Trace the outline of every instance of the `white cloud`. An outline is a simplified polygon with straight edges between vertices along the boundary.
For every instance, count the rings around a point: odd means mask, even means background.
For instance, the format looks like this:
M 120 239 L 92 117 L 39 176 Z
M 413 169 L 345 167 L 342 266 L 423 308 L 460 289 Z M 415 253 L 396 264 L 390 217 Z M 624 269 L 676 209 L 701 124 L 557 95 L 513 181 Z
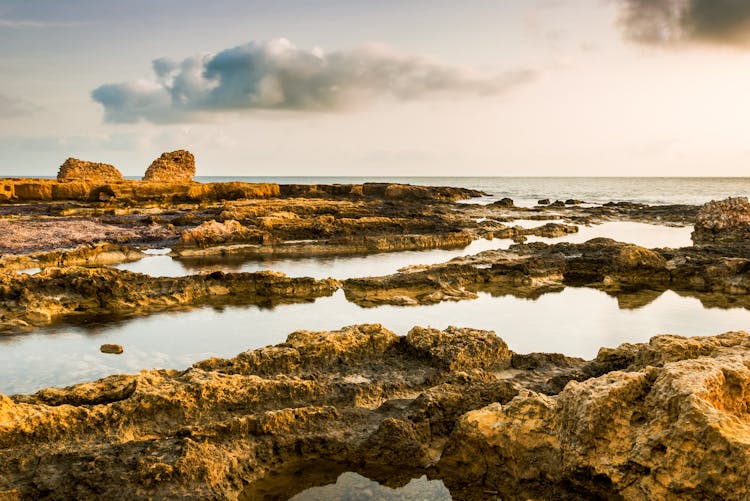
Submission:
M 299 49 L 286 39 L 278 39 L 267 42 L 253 42 L 216 53 L 194 56 L 178 62 L 163 58 L 152 61 L 156 81 L 140 81 L 102 85 L 92 92 L 93 99 L 104 106 L 106 120 L 113 122 L 132 122 L 144 119 L 154 122 L 194 121 L 201 114 L 248 110 L 340 111 L 360 107 L 374 100 L 385 97 L 397 100 L 409 101 L 437 94 L 496 95 L 529 81 L 535 77 L 535 72 L 528 69 L 518 69 L 491 76 L 480 75 L 468 69 L 450 65 L 425 57 L 405 55 L 381 45 L 371 45 L 348 51 L 325 52 L 318 48 L 311 50 Z

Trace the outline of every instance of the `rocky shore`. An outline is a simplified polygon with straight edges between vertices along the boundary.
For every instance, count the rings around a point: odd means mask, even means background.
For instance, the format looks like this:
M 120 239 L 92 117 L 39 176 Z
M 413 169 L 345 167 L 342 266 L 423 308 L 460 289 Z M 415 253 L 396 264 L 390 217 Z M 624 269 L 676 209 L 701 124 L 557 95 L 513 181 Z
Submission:
M 314 472 L 327 463 L 338 465 L 330 472 L 358 471 L 372 478 L 390 478 L 389 485 L 420 475 L 442 479 L 456 499 L 720 499 L 747 498 L 750 457 L 750 335 L 740 332 L 705 338 L 655 337 L 648 343 L 601 350 L 597 359 L 587 362 L 558 355 L 512 353 L 495 333 L 455 328 L 442 331 L 416 327 L 402 338 L 378 325 L 358 325 L 331 332 L 294 332 L 284 344 L 241 354 L 234 358 L 205 360 L 184 371 L 145 371 L 133 376 L 116 376 L 63 389 L 45 389 L 33 395 L 0 396 L 0 494 L 6 499 L 74 498 L 79 499 L 163 498 L 216 499 L 285 499 L 321 479 L 274 483 L 269 478 L 298 470 Z
M 742 331 L 701 338 L 657 335 L 649 343 L 602 348 L 592 361 L 551 353 L 514 354 L 495 333 L 455 327 L 444 330 L 415 327 L 403 338 L 379 325 L 354 325 L 330 332 L 292 332 L 283 344 L 245 352 L 231 359 L 206 359 L 185 370 L 145 370 L 64 388 L 48 388 L 31 395 L 0 395 L 0 499 L 286 499 L 309 486 L 335 481 L 337 474 L 351 470 L 394 487 L 422 475 L 443 481 L 455 499 L 747 499 L 750 474 L 750 336 Z M 621 202 L 602 205 L 546 200 L 536 207 L 518 208 L 510 198 L 491 204 L 469 203 L 484 194 L 470 189 L 378 183 L 339 185 L 194 183 L 195 159 L 187 150 L 161 154 L 140 181 L 125 179 L 114 165 L 67 159 L 56 180 L 10 179 L 0 181 L 0 334 L 23 334 L 51 324 L 101 321 L 203 306 L 262 305 L 313 301 L 342 289 L 347 299 L 363 307 L 385 305 L 407 306 L 475 299 L 480 292 L 532 298 L 570 286 L 595 288 L 617 297 L 622 308 L 643 306 L 666 289 L 697 298 L 710 307 L 750 307 L 750 204 L 741 198 L 694 206 L 650 206 Z M 149 249 L 166 249 L 174 259 L 256 259 L 272 256 L 328 256 L 464 247 L 478 239 L 512 239 L 516 244 L 437 264 L 410 266 L 388 276 L 319 280 L 276 273 L 203 273 L 179 277 L 156 277 L 110 268 L 114 264 L 143 259 Z M 582 243 L 525 243 L 529 237 L 559 238 L 610 220 L 694 226 L 692 247 L 650 249 L 601 237 Z

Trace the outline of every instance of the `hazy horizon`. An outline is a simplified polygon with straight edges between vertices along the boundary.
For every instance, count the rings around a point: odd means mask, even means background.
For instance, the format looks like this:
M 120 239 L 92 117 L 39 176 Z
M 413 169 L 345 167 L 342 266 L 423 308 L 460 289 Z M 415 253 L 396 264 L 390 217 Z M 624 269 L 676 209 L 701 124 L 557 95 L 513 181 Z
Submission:
M 97 2 L 90 0 L 0 0 L 0 42 L 5 49 L 0 60 L 0 176 L 54 176 L 67 156 L 114 164 L 127 176 L 140 176 L 160 152 L 183 148 L 195 153 L 198 176 L 263 176 L 496 177 L 742 177 L 750 157 L 750 102 L 744 98 L 750 83 L 750 4 L 727 0 L 473 0 L 459 4 L 421 0 L 402 2 L 281 0 L 276 2 L 225 0 L 209 3 L 192 0 Z

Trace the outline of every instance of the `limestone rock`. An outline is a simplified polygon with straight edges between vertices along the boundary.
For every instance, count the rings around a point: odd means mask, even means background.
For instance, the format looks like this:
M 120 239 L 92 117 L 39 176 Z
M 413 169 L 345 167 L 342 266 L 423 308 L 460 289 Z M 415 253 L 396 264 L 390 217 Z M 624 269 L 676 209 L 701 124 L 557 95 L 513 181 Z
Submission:
M 750 337 L 745 333 L 732 333 L 720 337 L 687 339 L 676 336 L 656 337 L 650 344 L 627 348 L 637 354 L 628 371 L 616 371 L 581 382 L 570 382 L 559 395 L 551 397 L 524 390 L 507 405 L 494 404 L 466 414 L 461 419 L 441 459 L 441 471 L 447 475 L 446 483 L 452 488 L 478 482 L 513 499 L 521 499 L 573 486 L 585 497 L 602 495 L 609 499 L 747 499 L 749 495 L 750 455 Z M 664 361 L 658 367 L 649 365 L 658 359 Z
M 196 173 L 194 156 L 186 150 L 176 150 L 176 151 L 164 153 L 149 166 L 144 175 L 143 181 L 162 182 L 191 182 Z
M 57 177 L 59 181 L 75 180 L 116 182 L 125 180 L 119 170 L 112 165 L 81 160 L 73 158 L 68 158 L 59 169 Z
M 498 368 L 506 368 L 510 366 L 512 355 L 505 342 L 490 331 L 483 331 L 456 327 L 452 326 L 443 331 L 436 329 L 414 327 L 408 334 L 406 338 L 407 343 L 419 352 L 423 353 L 440 365 L 444 365 L 448 370 L 455 370 L 459 367 L 473 367 L 489 369 Z
M 691 236 L 695 244 L 750 244 L 750 203 L 746 197 L 734 197 L 719 201 L 712 201 L 705 204 L 698 213 L 694 227 L 694 231 Z
M 198 226 L 184 231 L 180 238 L 180 244 L 184 246 L 200 246 L 217 245 L 232 242 L 236 242 L 252 238 L 257 233 L 250 230 L 234 219 L 221 222 L 213 220 L 205 222 Z

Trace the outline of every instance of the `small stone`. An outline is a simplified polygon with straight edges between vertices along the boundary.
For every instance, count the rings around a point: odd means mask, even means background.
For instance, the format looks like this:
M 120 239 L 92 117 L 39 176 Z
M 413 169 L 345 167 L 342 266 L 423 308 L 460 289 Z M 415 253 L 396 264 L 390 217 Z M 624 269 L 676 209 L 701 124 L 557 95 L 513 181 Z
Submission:
M 100 350 L 102 353 L 113 354 L 119 354 L 123 353 L 123 346 L 116 344 L 105 344 L 101 345 Z

